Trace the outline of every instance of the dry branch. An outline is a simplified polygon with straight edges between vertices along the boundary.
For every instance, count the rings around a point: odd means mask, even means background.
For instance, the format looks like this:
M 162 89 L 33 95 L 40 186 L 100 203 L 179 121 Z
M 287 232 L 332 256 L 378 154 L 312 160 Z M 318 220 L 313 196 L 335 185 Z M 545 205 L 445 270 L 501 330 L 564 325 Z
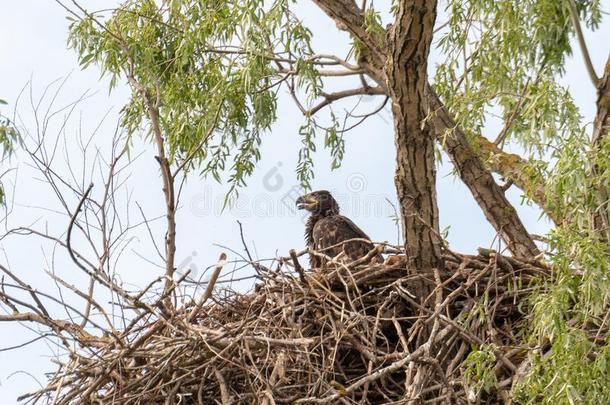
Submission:
M 85 402 L 125 404 L 150 403 L 353 403 L 370 404 L 395 401 L 417 401 L 467 403 L 474 397 L 487 402 L 499 402 L 526 357 L 527 347 L 520 346 L 518 331 L 526 320 L 519 305 L 549 274 L 549 265 L 502 256 L 492 251 L 482 249 L 477 257 L 444 252 L 445 270 L 408 275 L 403 266 L 407 261 L 400 253 L 384 263 L 339 264 L 323 269 L 304 270 L 298 262 L 296 252 L 278 261 L 274 269 L 260 266 L 260 281 L 253 292 L 245 294 L 214 289 L 215 280 L 227 257 L 222 256 L 203 294 L 184 306 L 136 317 L 136 324 L 108 339 L 78 338 L 81 349 L 71 353 L 45 388 L 22 397 L 31 403 L 50 402 L 61 404 Z M 502 387 L 487 393 L 475 390 L 466 379 L 464 361 L 473 347 L 490 350 L 496 359 L 495 374 Z M 13 314 L 12 320 L 34 321 L 75 334 L 65 323 L 54 323 L 26 314 Z M 414 282 L 427 284 L 433 307 L 414 295 Z M 15 303 L 14 298 L 4 294 L 2 300 Z M 420 334 L 426 334 L 424 344 L 417 344 Z M 164 299 L 163 293 L 151 300 L 158 302 Z M 293 265 L 300 268 L 300 275 L 293 272 Z

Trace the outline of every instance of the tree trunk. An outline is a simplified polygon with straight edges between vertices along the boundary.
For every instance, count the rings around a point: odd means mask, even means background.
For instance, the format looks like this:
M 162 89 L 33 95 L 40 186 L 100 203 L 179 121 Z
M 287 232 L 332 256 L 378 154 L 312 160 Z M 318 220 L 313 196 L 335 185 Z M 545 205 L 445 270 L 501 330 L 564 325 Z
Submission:
M 428 115 L 426 90 L 427 86 L 427 62 L 436 14 L 436 1 L 417 0 L 409 2 L 400 2 L 395 24 L 389 32 L 388 55 L 386 66 L 386 72 L 388 91 L 392 101 L 396 150 L 396 170 L 395 181 L 403 223 L 403 234 L 411 271 L 429 270 L 438 266 L 441 262 L 441 244 L 436 191 L 435 138 L 432 128 L 425 120 Z
M 598 98 L 596 102 L 597 111 L 593 126 L 592 142 L 593 148 L 593 153 L 598 154 L 604 148 L 604 144 L 607 142 L 608 128 L 610 124 L 610 57 L 605 66 L 603 75 L 597 84 Z M 593 223 L 595 228 L 606 242 L 610 241 L 609 191 L 606 184 L 599 184 L 595 192 L 597 204 L 597 208 L 593 214 Z M 601 178 L 603 172 L 609 170 L 602 167 L 596 162 L 593 167 L 593 173 L 595 178 Z
M 516 212 L 487 168 L 483 164 L 480 157 L 490 153 L 483 147 L 481 154 L 473 147 L 434 92 L 429 83 L 425 83 L 426 88 L 422 90 L 422 82 L 426 76 L 426 63 L 432 37 L 436 2 L 415 1 L 407 5 L 401 4 L 394 26 L 388 36 L 388 44 L 382 44 L 366 30 L 364 14 L 353 0 L 313 0 L 324 12 L 336 22 L 339 28 L 348 32 L 359 41 L 362 47 L 358 63 L 388 96 L 392 96 L 395 119 L 395 135 L 397 151 L 397 167 L 396 186 L 404 222 L 405 244 L 412 260 L 412 268 L 432 267 L 434 262 L 438 261 L 441 241 L 438 232 L 433 148 L 434 144 L 431 138 L 444 136 L 446 129 L 455 130 L 454 137 L 445 142 L 445 148 L 459 172 L 461 178 L 469 188 L 486 217 L 506 243 L 512 254 L 527 257 L 535 256 L 540 253 Z M 504 166 L 497 172 L 511 179 L 519 186 L 529 189 L 527 180 L 521 177 L 507 174 Z M 422 121 L 429 111 L 434 111 L 433 118 L 437 128 L 433 134 L 427 125 L 422 127 Z M 537 202 L 544 208 L 544 192 L 537 185 Z M 514 163 L 516 155 L 502 157 Z M 494 150 L 496 159 L 500 150 Z M 524 161 L 520 159 L 517 164 L 524 165 Z M 428 257 L 417 258 L 423 253 Z

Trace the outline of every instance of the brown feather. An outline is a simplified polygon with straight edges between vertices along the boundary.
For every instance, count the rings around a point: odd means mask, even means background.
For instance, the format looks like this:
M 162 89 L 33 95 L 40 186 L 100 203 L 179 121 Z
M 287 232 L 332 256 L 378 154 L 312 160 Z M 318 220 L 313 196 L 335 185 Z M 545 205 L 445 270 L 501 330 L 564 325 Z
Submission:
M 339 214 L 339 208 L 337 203 L 326 190 L 314 192 L 300 198 L 297 203 L 304 204 L 308 201 L 315 201 L 315 205 L 307 208 L 312 213 L 307 222 L 305 232 L 306 241 L 309 248 L 328 257 L 334 258 L 342 254 L 341 261 L 347 263 L 357 260 L 367 255 L 374 247 L 369 238 L 361 229 L 348 218 Z M 310 253 L 310 263 L 313 268 L 323 267 L 327 260 L 314 254 Z M 372 259 L 379 263 L 383 262 L 383 258 L 380 254 Z M 354 239 L 365 239 L 363 240 L 352 240 Z

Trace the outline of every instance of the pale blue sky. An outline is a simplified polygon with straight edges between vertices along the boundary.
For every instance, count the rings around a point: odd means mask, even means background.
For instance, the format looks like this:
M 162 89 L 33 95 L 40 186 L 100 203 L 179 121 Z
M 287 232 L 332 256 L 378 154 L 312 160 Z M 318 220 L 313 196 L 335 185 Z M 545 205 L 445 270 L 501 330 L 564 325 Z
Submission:
M 200 270 L 214 263 L 224 246 L 242 251 L 236 219 L 243 223 L 246 239 L 256 257 L 267 258 L 286 254 L 290 248 L 303 248 L 303 220 L 290 204 L 290 198 L 297 183 L 294 171 L 299 144 L 297 129 L 303 118 L 286 96 L 280 104 L 278 122 L 264 140 L 262 151 L 263 159 L 235 207 L 221 214 L 218 208 L 227 188 L 210 180 L 191 177 L 184 190 L 178 221 L 178 263 Z M 79 98 L 85 91 L 90 90 L 93 96 L 82 104 L 66 128 L 67 150 L 73 164 L 82 160 L 75 141 L 79 124 L 86 135 L 92 131 L 106 112 L 111 111 L 93 142 L 106 150 L 116 124 L 116 114 L 127 94 L 126 88 L 120 88 L 109 96 L 106 83 L 95 69 L 79 72 L 74 54 L 65 48 L 67 25 L 64 11 L 52 0 L 0 0 L 0 97 L 13 103 L 28 80 L 32 80 L 33 99 L 38 100 L 47 84 L 70 74 L 67 84 L 56 100 L 56 106 L 62 106 Z M 321 151 L 316 158 L 316 177 L 312 187 L 329 189 L 337 195 L 345 212 L 376 241 L 396 241 L 396 228 L 390 216 L 392 210 L 386 200 L 395 201 L 394 184 L 394 150 L 391 117 L 388 106 L 384 112 L 348 134 L 346 160 L 340 169 L 331 172 L 327 152 Z M 449 241 L 454 249 L 467 252 L 492 243 L 495 234 L 474 202 L 467 189 L 449 175 L 450 166 L 442 166 L 438 174 L 438 193 L 442 227 L 451 226 Z M 48 212 L 59 205 L 50 190 L 26 163 L 25 157 L 19 155 L 7 166 L 20 168 L 15 174 L 2 179 L 14 206 L 7 227 L 33 223 L 35 227 L 54 229 L 61 235 L 68 223 L 66 216 Z M 25 349 L 0 353 L 0 403 L 12 403 L 17 394 L 36 387 L 35 377 L 44 383 L 44 373 L 55 370 L 48 358 L 55 349 L 40 342 Z M 0 260 L 36 287 L 55 292 L 55 287 L 41 270 L 50 267 L 52 246 L 32 238 L 1 241 L 4 252 Z M 127 186 L 132 193 L 132 203 L 139 202 L 148 216 L 155 217 L 163 213 L 162 197 L 152 148 L 136 143 L 133 155 L 144 152 L 133 164 Z M 152 246 L 145 231 L 138 231 L 118 266 L 118 275 L 126 282 L 142 286 L 161 272 L 140 257 L 154 258 Z M 299 4 L 305 19 L 314 29 L 316 43 L 322 52 L 344 54 L 347 47 L 346 35 L 338 33 L 333 23 L 306 1 Z M 595 94 L 577 54 L 568 64 L 565 81 L 572 89 L 587 120 L 593 119 Z M 610 25 L 606 25 L 596 33 L 586 33 L 594 63 L 600 71 L 607 57 Z M 19 344 L 36 336 L 23 326 L 3 324 L 0 347 Z M 531 207 L 519 208 L 531 233 L 545 234 L 548 224 L 538 220 L 538 212 Z M 36 131 L 26 92 L 18 106 L 22 122 L 30 131 Z M 88 9 L 107 8 L 117 1 L 82 0 Z M 85 282 L 75 269 L 61 267 L 75 283 Z M 60 119 L 49 126 L 50 136 L 56 136 L 60 126 Z M 161 242 L 163 235 L 163 223 L 152 224 Z M 511 199 L 517 204 L 520 200 L 518 191 L 512 190 Z M 380 99 L 362 101 L 372 108 Z M 67 167 L 59 162 L 59 171 L 68 175 Z M 498 133 L 498 128 L 489 128 L 490 133 Z M 59 258 L 55 265 L 68 263 Z

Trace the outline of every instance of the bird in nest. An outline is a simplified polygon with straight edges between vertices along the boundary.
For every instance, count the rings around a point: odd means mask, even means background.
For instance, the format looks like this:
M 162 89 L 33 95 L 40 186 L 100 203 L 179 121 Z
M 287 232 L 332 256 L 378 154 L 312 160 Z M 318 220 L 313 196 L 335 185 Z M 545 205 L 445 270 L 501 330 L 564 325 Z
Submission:
M 339 205 L 328 190 L 319 190 L 299 197 L 296 201 L 297 208 L 306 210 L 311 213 L 306 225 L 305 234 L 306 242 L 310 250 L 310 263 L 313 269 L 324 267 L 328 260 L 326 257 L 335 258 L 339 261 L 349 263 L 364 257 L 373 250 L 374 246 L 369 237 L 353 222 L 348 218 L 339 214 Z M 377 253 L 370 261 L 378 263 L 383 263 L 383 257 Z M 325 256 L 316 255 L 312 250 Z

